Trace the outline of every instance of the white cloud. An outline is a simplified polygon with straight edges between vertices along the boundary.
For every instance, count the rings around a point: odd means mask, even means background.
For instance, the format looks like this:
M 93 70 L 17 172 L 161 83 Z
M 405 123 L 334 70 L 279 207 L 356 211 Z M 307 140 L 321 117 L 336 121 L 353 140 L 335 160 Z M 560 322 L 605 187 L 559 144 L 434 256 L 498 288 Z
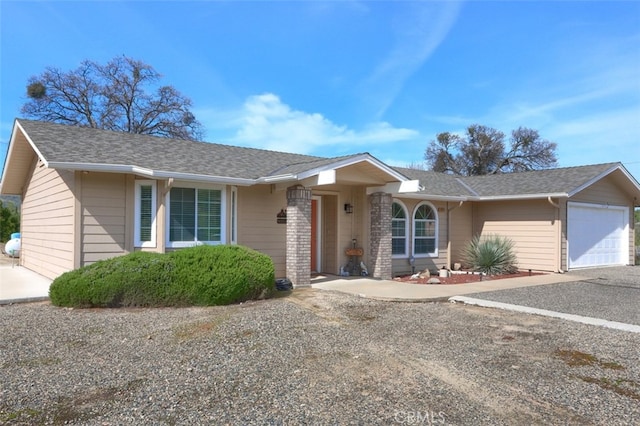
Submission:
M 310 113 L 293 109 L 274 94 L 268 93 L 249 97 L 245 102 L 242 108 L 234 113 L 235 117 L 229 118 L 228 122 L 238 126 L 234 136 L 225 141 L 231 144 L 298 153 L 313 153 L 320 150 L 319 155 L 331 156 L 333 152 L 353 152 L 360 146 L 369 146 L 413 139 L 418 136 L 418 132 L 411 129 L 397 128 L 386 122 L 374 122 L 359 130 L 350 129 L 346 126 L 336 124 L 319 113 Z

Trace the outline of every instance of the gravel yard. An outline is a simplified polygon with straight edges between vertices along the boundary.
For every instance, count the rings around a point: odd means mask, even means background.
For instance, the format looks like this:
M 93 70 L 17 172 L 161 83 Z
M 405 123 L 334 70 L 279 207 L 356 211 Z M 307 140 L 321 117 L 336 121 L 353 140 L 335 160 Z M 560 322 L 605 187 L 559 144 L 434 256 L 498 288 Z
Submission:
M 467 295 L 470 297 L 493 301 L 527 306 L 542 309 L 620 322 L 628 324 L 640 325 L 640 267 L 634 266 L 625 266 L 621 267 L 597 268 L 572 271 L 571 275 L 575 276 L 578 281 L 571 283 L 562 283 L 542 286 L 522 287 Z
M 640 335 L 546 318 L 448 303 L 405 303 L 381 302 L 307 288 L 282 298 L 224 307 L 167 309 L 79 310 L 57 308 L 46 303 L 0 306 L 0 424 L 244 424 L 292 425 L 297 424 L 510 424 L 638 424 L 640 420 Z

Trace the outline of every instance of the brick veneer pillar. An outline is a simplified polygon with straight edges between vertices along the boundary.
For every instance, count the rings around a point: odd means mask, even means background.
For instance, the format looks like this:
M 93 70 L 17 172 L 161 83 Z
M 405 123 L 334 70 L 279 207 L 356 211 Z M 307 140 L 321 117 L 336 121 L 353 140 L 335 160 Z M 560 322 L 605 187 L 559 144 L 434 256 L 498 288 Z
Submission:
M 286 240 L 286 274 L 295 287 L 299 287 L 310 286 L 311 270 L 311 190 L 299 185 L 287 188 L 287 217 Z
M 392 198 L 391 194 L 381 192 L 377 192 L 370 195 L 370 252 L 371 272 L 373 277 L 388 279 L 392 279 L 392 219 L 391 215 L 392 203 Z

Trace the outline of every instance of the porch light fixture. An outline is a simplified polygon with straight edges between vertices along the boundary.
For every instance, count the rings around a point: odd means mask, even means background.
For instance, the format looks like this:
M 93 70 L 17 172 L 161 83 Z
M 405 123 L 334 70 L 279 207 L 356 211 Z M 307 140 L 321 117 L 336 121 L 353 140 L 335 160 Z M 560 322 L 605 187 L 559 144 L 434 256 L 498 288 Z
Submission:
M 353 205 L 349 203 L 345 203 L 347 204 L 344 204 L 344 211 L 348 214 L 354 213 L 353 212 Z

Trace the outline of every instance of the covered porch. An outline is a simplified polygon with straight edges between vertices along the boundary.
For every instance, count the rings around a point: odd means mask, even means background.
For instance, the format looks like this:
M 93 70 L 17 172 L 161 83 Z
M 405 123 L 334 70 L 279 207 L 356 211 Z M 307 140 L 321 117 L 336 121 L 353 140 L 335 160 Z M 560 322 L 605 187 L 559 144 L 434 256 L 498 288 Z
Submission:
M 296 287 L 310 286 L 312 274 L 322 273 L 337 276 L 342 274 L 366 276 L 388 280 L 392 277 L 391 230 L 391 207 L 394 194 L 413 192 L 420 190 L 418 181 L 411 180 L 367 154 L 356 157 L 351 157 L 342 162 L 333 163 L 317 169 L 293 184 L 283 182 L 276 184 L 286 191 L 286 275 Z

